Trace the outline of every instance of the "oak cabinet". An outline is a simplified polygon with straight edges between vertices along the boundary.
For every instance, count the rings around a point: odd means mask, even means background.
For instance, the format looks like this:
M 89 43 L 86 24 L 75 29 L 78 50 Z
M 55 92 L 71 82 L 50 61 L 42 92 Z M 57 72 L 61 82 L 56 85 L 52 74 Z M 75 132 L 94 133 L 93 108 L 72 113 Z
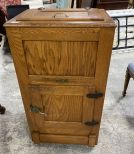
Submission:
M 31 132 L 32 140 L 36 143 L 44 142 L 61 143 L 86 144 L 90 146 L 97 144 L 103 106 L 108 72 L 111 54 L 114 33 L 115 25 L 112 19 L 108 16 L 104 10 L 94 9 L 79 9 L 57 10 L 48 10 L 40 9 L 38 10 L 27 10 L 15 18 L 7 22 L 5 25 L 10 46 L 13 58 L 18 79 L 22 97 L 29 126 Z

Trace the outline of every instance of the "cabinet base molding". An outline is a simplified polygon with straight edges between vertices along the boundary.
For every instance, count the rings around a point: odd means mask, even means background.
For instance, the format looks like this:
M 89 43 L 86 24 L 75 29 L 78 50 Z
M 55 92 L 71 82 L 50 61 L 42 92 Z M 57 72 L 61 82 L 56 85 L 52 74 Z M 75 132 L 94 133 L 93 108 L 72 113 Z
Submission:
M 35 144 L 42 143 L 57 143 L 62 144 L 60 143 L 65 144 L 79 144 L 88 145 L 92 147 L 94 147 L 96 144 L 96 135 L 90 135 L 89 138 L 85 136 L 74 136 L 64 135 L 60 135 L 44 134 L 40 134 L 37 132 L 33 132 L 32 135 L 32 139 Z

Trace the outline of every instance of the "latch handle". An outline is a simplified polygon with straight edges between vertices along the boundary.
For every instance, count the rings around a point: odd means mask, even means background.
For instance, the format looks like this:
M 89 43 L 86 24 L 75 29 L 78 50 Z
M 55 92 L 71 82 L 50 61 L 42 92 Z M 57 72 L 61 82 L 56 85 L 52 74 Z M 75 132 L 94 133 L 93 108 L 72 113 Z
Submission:
M 31 103 L 30 107 L 30 111 L 36 113 L 38 113 L 42 115 L 47 116 L 47 114 L 43 112 L 41 112 L 40 108 L 36 106 L 33 106 Z
M 69 16 L 67 14 L 63 13 L 56 13 L 51 17 L 57 19 L 64 18 L 68 18 Z

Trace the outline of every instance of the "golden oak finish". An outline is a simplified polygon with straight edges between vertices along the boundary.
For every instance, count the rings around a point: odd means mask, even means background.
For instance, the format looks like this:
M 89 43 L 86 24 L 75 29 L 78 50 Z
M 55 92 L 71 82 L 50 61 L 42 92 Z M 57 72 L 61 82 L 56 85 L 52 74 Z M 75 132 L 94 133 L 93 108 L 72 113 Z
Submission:
M 22 27 L 21 31 L 21 35 L 23 40 L 31 40 L 35 41 L 34 37 L 35 37 L 36 34 L 36 40 L 51 41 L 69 41 L 98 41 L 99 39 L 99 34 L 100 28 L 95 28 L 97 29 L 91 28 L 67 28 L 69 29 L 63 28 L 62 29 L 56 28 L 27 28 L 23 29 Z M 88 33 L 89 35 L 86 34 Z M 71 32 L 71 36 L 70 34 Z
M 93 112 L 94 100 L 92 99 L 88 99 L 85 95 L 89 92 L 94 92 L 94 88 L 90 88 L 79 86 L 68 86 L 70 87 L 64 86 L 47 86 L 39 87 L 35 86 L 37 87 L 30 87 L 31 95 L 31 99 L 32 105 L 36 105 L 43 110 L 40 111 L 43 112 L 47 115 L 46 116 L 36 113 L 34 115 L 36 124 L 42 134 L 42 132 L 49 134 L 54 134 L 81 135 L 88 135 L 90 131 L 91 128 L 89 128 L 83 123 L 88 120 L 92 120 Z M 38 104 L 36 103 L 39 102 Z
M 5 25 L 17 75 L 25 109 L 32 138 L 34 143 L 47 142 L 51 143 L 84 144 L 91 146 L 93 146 L 97 144 L 102 113 L 107 79 L 110 60 L 113 40 L 115 25 L 112 19 L 108 16 L 104 10 L 95 9 L 49 10 L 35 10 L 26 11 L 17 17 L 7 22 Z
M 38 132 L 32 132 L 32 140 L 35 141 L 33 142 L 37 144 L 40 143 L 40 139 L 39 134 Z
M 29 80 L 30 84 L 39 85 L 54 85 L 52 84 L 57 85 L 83 85 L 87 86 L 85 85 L 93 86 L 94 84 L 94 77 L 90 77 L 76 76 L 61 76 L 63 77 L 59 76 L 50 76 L 38 75 L 38 77 L 35 75 L 29 75 Z M 67 82 L 58 82 L 62 80 Z
M 98 137 L 96 135 L 92 135 L 92 133 L 89 137 L 89 142 L 88 140 L 89 144 L 88 142 L 89 146 L 90 146 L 94 147 L 97 143 L 96 138 Z
M 72 76 L 88 76 L 93 77 L 95 73 L 95 63 L 97 52 L 98 43 L 96 42 L 72 42 L 50 41 L 24 41 L 24 48 L 25 52 L 29 75 L 49 75 L 62 76 L 60 75 L 67 76 L 65 75 Z M 90 62 L 89 60 L 90 57 Z
M 15 68 L 17 76 L 19 83 L 20 90 L 24 104 L 24 106 L 27 118 L 29 124 L 30 132 L 37 131 L 37 128 L 35 124 L 34 123 L 34 118 L 32 113 L 30 112 L 29 111 L 30 102 L 28 86 L 29 83 L 28 78 L 28 73 L 26 68 L 27 66 L 25 59 L 24 51 L 22 46 L 21 37 L 19 29 L 9 28 L 11 29 L 6 29 L 8 38 L 10 40 L 9 43 L 12 53 L 13 57 L 14 65 L 15 63 Z M 12 38 L 13 36 L 13 40 Z M 21 71 L 20 69 L 21 67 Z
M 40 142 L 56 143 L 71 144 L 83 144 L 87 145 L 88 143 L 88 137 L 82 136 L 72 136 L 58 135 L 50 135 L 40 134 Z

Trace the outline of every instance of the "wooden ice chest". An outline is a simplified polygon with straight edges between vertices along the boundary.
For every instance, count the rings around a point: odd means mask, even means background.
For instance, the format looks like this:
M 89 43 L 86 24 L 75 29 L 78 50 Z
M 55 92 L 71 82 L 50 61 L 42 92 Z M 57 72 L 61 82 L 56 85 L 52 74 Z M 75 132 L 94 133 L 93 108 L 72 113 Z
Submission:
M 18 16 L 14 19 L 8 21 L 5 25 L 10 46 L 19 83 L 21 93 L 28 122 L 32 138 L 35 143 L 45 142 L 54 143 L 83 144 L 93 146 L 97 144 L 103 106 L 106 86 L 109 66 L 111 54 L 115 25 L 113 21 L 104 10 L 94 9 L 82 9 L 56 10 L 34 9 L 32 10 L 28 10 Z

